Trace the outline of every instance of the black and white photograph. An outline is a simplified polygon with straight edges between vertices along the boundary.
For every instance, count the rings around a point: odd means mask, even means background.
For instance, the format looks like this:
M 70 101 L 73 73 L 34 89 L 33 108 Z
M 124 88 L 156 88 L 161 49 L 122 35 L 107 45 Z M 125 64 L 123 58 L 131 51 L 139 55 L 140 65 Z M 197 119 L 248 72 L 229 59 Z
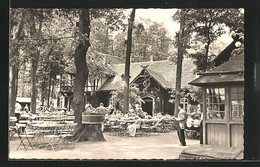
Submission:
M 244 88 L 245 79 L 244 28 L 244 8 L 101 8 L 9 8 L 9 80 L 8 115 L 9 129 L 9 159 L 14 160 L 25 159 L 56 159 L 83 160 L 87 159 L 144 160 L 242 160 L 244 156 Z

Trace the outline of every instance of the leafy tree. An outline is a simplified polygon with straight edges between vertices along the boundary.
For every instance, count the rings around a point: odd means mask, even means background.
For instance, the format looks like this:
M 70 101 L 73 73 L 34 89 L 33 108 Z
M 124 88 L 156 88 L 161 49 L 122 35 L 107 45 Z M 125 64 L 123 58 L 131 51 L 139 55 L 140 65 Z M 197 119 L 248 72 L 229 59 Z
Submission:
M 91 49 L 105 54 L 109 54 L 112 55 L 113 46 L 112 31 L 106 24 L 104 19 L 95 19 L 94 21 L 93 19 L 91 26 L 92 32 L 91 32 L 92 34 L 90 38 L 91 44 Z
M 43 23 L 48 21 L 51 16 L 51 10 L 47 9 L 26 9 L 27 22 L 24 36 L 24 40 L 21 48 L 25 53 L 28 59 L 30 59 L 31 63 L 31 83 L 32 87 L 31 92 L 32 92 L 31 97 L 31 111 L 32 113 L 36 113 L 36 107 L 37 89 L 36 84 L 37 86 L 37 71 L 39 60 L 43 51 L 43 46 L 45 45 L 46 41 L 43 37 L 42 31 L 43 25 Z
M 126 37 L 126 32 L 122 31 L 119 31 L 116 35 L 113 40 L 113 55 L 121 58 L 125 59 L 126 51 L 126 45 L 125 41 Z
M 176 78 L 176 84 L 175 111 L 175 116 L 177 116 L 178 110 L 178 106 L 180 101 L 181 81 L 182 61 L 182 57 L 184 54 L 188 54 L 187 49 L 192 47 L 191 41 L 196 41 L 193 43 L 201 43 L 205 47 L 188 56 L 195 58 L 194 62 L 197 67 L 197 71 L 205 71 L 211 67 L 210 60 L 209 58 L 213 56 L 209 54 L 210 45 L 219 37 L 226 32 L 226 27 L 228 27 L 232 30 L 236 30 L 243 25 L 243 18 L 242 14 L 239 9 L 202 9 L 182 9 L 176 12 L 174 16 L 173 15 L 173 20 L 180 22 L 180 31 L 176 34 L 178 49 L 177 67 Z
M 90 46 L 91 32 L 91 24 L 94 19 L 103 18 L 106 20 L 107 26 L 111 27 L 111 29 L 115 28 L 119 28 L 121 20 L 120 18 L 123 17 L 122 10 L 118 9 L 62 9 L 57 12 L 61 15 L 65 16 L 70 20 L 77 20 L 77 25 L 74 30 L 74 34 L 76 38 L 74 39 L 75 49 L 73 55 L 76 71 L 73 88 L 73 96 L 72 107 L 74 111 L 75 115 L 75 121 L 77 125 L 74 131 L 74 135 L 70 139 L 77 141 L 81 141 L 92 140 L 96 141 L 99 140 L 105 140 L 101 130 L 101 126 L 87 125 L 82 124 L 82 113 L 85 109 L 84 92 L 85 85 L 87 81 L 89 72 L 88 66 L 86 60 L 86 55 Z
M 136 86 L 138 85 L 132 84 L 131 83 L 129 90 L 129 105 L 132 105 L 133 106 L 138 103 L 139 105 L 142 101 L 142 99 L 140 95 L 139 96 L 140 91 L 138 87 Z M 119 105 L 120 110 L 122 110 L 124 105 L 124 92 L 123 88 L 120 88 L 116 90 L 111 92 L 112 96 L 111 98 L 115 100 L 115 103 L 118 103 Z
M 202 47 L 194 53 L 189 55 L 195 59 L 195 63 L 198 71 L 204 71 L 208 70 L 211 66 L 210 62 L 214 57 L 214 55 L 210 55 L 210 47 L 214 41 L 216 41 L 220 36 L 228 31 L 236 31 L 243 27 L 244 22 L 243 19 L 243 14 L 240 9 L 224 9 L 220 8 L 214 9 L 210 8 L 206 9 L 206 8 L 200 9 L 188 9 L 185 18 L 185 33 L 190 35 L 190 39 L 187 41 L 196 41 L 192 43 L 187 42 L 187 48 L 191 48 L 195 46 L 196 50 L 198 45 L 205 47 Z M 173 20 L 178 21 L 180 18 L 180 10 L 173 16 Z
M 22 38 L 22 33 L 24 28 L 25 20 L 25 11 L 22 9 L 11 9 L 10 12 L 10 31 L 11 35 L 10 42 L 10 65 L 9 94 L 9 110 L 10 116 L 14 116 L 15 114 L 15 106 L 17 91 L 17 82 L 18 78 L 19 60 L 20 53 L 19 51 L 20 47 L 19 43 L 21 42 Z
M 170 50 L 172 47 L 172 42 L 168 35 L 168 31 L 166 29 L 163 25 L 156 22 L 154 22 L 149 19 L 145 19 L 143 20 L 137 20 L 134 25 L 133 28 L 132 43 L 132 61 L 135 62 L 139 62 L 148 61 L 150 60 L 150 56 L 152 56 L 155 61 L 168 59 L 169 55 L 172 55 L 172 52 Z M 126 45 L 126 32 L 122 31 L 121 31 L 119 32 L 118 32 L 114 39 L 113 47 L 114 51 L 114 55 L 123 58 L 125 58 Z

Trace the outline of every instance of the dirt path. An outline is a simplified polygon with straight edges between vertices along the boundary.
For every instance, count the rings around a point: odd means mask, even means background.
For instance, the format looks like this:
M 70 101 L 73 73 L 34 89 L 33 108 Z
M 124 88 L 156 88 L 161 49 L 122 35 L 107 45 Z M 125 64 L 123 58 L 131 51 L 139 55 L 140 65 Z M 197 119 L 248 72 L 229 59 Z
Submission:
M 16 150 L 19 143 L 19 138 L 10 141 L 10 150 L 9 157 L 12 159 L 178 159 L 180 154 L 183 149 L 192 146 L 199 145 L 199 140 L 186 140 L 187 146 L 185 147 L 179 146 L 179 141 L 176 132 L 171 133 L 163 133 L 157 136 L 139 137 L 127 137 L 109 136 L 107 132 L 104 135 L 107 141 L 105 142 L 92 142 L 76 143 L 76 148 L 74 149 L 52 150 L 39 149 L 31 150 L 24 151 L 23 149 Z

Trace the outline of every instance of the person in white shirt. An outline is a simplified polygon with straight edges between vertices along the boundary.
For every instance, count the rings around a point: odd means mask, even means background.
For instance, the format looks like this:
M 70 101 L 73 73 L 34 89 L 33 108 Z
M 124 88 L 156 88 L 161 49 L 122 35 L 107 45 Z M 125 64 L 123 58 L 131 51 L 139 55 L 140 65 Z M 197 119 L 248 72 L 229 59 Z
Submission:
M 179 105 L 178 107 L 179 111 L 177 119 L 176 117 L 174 117 L 177 122 L 178 120 L 179 124 L 178 130 L 177 132 L 180 142 L 182 146 L 186 146 L 185 136 L 184 133 L 184 129 L 186 124 L 187 114 L 185 110 Z

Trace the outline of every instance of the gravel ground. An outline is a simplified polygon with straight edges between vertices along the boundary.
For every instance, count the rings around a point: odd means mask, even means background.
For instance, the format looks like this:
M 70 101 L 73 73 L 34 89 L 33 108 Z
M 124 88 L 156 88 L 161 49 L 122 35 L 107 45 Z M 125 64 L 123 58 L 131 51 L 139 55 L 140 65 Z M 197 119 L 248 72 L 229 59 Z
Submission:
M 82 143 L 76 143 L 76 147 L 73 149 L 69 149 L 51 150 L 35 148 L 34 150 L 29 150 L 25 151 L 22 147 L 17 151 L 16 149 L 19 143 L 19 139 L 17 138 L 10 140 L 10 146 L 9 158 L 12 159 L 178 159 L 180 154 L 182 150 L 188 147 L 199 145 L 199 140 L 192 140 L 186 139 L 187 147 L 179 146 L 179 141 L 176 132 L 171 132 L 169 133 L 162 133 L 158 135 L 146 136 L 139 137 L 113 136 L 108 135 L 108 133 L 104 133 L 106 140 L 105 142 L 91 142 L 87 141 Z

